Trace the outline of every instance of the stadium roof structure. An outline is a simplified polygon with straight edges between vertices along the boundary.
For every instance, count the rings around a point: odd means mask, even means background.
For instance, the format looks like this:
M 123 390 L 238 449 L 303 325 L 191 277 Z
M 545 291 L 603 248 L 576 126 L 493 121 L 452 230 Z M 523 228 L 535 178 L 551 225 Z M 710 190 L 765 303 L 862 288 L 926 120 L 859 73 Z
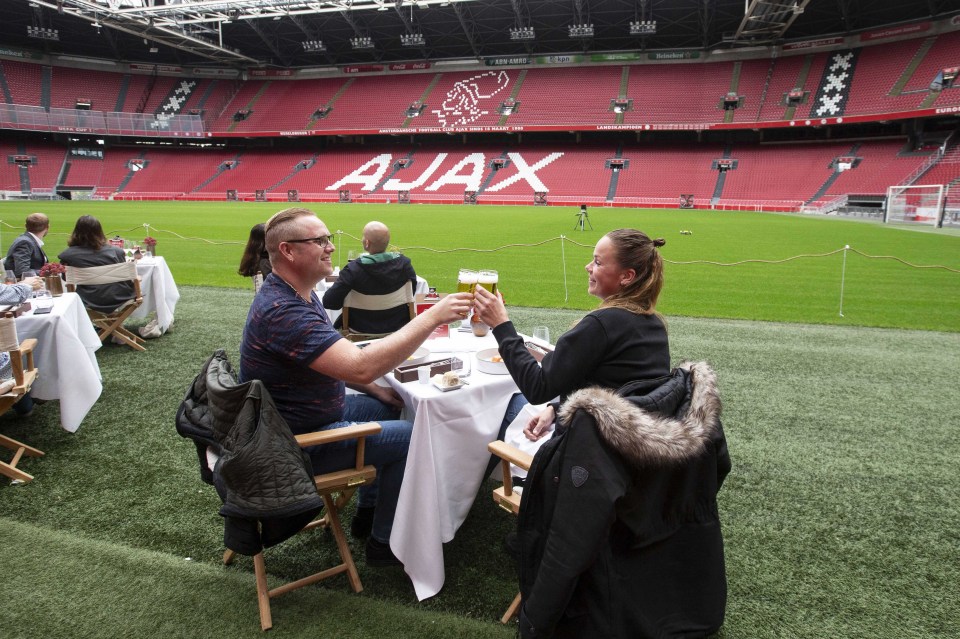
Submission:
M 848 34 L 863 30 L 960 13 L 959 0 L 326 0 L 3 0 L 0 4 L 0 40 L 4 47 L 19 47 L 54 54 L 166 65 L 301 68 L 396 62 L 480 59 L 499 56 L 545 56 L 655 50 L 708 50 L 770 45 L 782 42 Z

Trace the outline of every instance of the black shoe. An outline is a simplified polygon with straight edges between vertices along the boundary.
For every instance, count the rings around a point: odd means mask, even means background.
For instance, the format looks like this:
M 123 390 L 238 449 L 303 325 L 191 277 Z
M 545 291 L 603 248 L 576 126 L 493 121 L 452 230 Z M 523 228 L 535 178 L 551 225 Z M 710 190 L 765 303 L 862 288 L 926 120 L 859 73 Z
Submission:
M 365 538 L 370 536 L 372 529 L 375 510 L 375 507 L 358 507 L 351 523 L 351 533 L 354 538 Z
M 393 553 L 388 543 L 381 542 L 372 537 L 367 540 L 365 549 L 366 559 L 366 564 L 371 567 L 399 566 L 403 564 Z

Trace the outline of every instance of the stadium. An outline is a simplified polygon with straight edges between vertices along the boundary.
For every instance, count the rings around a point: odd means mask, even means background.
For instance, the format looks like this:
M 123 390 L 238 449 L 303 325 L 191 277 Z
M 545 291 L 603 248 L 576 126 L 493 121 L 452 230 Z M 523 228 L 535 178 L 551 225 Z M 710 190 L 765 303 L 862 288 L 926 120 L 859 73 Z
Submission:
M 253 287 L 235 272 L 250 227 L 289 205 L 313 208 L 335 235 L 337 265 L 358 248 L 364 223 L 382 219 L 430 286 L 453 291 L 458 268 L 495 268 L 519 330 L 545 324 L 558 336 L 597 304 L 586 292 L 583 270 L 597 240 L 610 229 L 633 226 L 665 239 L 666 284 L 661 301 L 675 358 L 708 359 L 718 372 L 734 469 L 720 494 L 729 590 L 723 637 L 945 637 L 960 620 L 951 586 L 958 577 L 956 474 L 960 344 L 960 0 L 759 0 L 351 0 L 8 0 L 0 4 L 0 239 L 4 251 L 34 210 L 51 219 L 47 254 L 60 253 L 78 216 L 95 215 L 110 236 L 154 237 L 180 289 L 175 328 L 137 354 L 109 343 L 96 352 L 104 391 L 75 434 L 61 430 L 55 401 L 26 421 L 5 414 L 0 431 L 46 451 L 45 458 L 21 462 L 37 479 L 0 490 L 5 552 L 2 621 L 17 636 L 171 636 L 252 636 L 258 632 L 250 562 L 224 567 L 219 499 L 198 480 L 193 448 L 174 434 L 173 419 L 186 388 L 214 349 L 237 350 Z M 438 595 L 418 602 L 403 571 L 360 570 L 365 589 L 357 596 L 340 576 L 274 601 L 275 632 L 296 635 L 513 637 L 516 628 L 497 621 L 516 591 L 516 575 L 499 544 L 514 522 L 490 501 L 486 483 L 457 535 L 443 546 L 447 582 Z M 323 533 L 280 545 L 269 558 L 270 580 L 296 579 L 306 566 L 329 565 L 337 551 Z

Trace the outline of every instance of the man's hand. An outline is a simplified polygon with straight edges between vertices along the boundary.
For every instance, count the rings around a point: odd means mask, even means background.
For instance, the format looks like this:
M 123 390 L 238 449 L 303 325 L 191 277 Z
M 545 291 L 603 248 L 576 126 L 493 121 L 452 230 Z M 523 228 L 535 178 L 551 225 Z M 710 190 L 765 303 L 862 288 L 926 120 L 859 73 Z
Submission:
M 435 304 L 431 306 L 427 312 L 431 314 L 431 320 L 434 320 L 435 325 L 446 324 L 466 318 L 473 303 L 473 296 L 468 293 L 456 293 L 449 294 L 442 298 Z
M 375 383 L 371 383 L 365 390 L 366 394 L 370 395 L 385 404 L 399 408 L 403 408 L 404 404 L 402 399 L 393 388 L 381 386 Z

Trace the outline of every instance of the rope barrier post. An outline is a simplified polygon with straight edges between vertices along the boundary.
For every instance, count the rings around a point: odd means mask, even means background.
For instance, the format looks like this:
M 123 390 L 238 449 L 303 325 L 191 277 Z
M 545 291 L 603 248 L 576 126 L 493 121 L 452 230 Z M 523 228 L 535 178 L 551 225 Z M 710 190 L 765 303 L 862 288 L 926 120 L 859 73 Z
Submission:
M 341 267 L 340 258 L 341 250 L 340 252 L 341 247 L 343 231 L 338 229 L 335 234 L 336 234 L 337 248 L 336 252 L 337 254 L 337 265 L 338 271 Z
M 566 271 L 565 250 L 565 241 L 566 237 L 562 233 L 560 237 L 562 268 L 564 285 L 564 289 L 565 295 L 564 300 L 565 304 L 568 300 L 568 294 L 567 275 Z
M 843 312 L 843 304 L 845 281 L 845 273 L 847 253 L 850 248 L 850 245 L 845 245 L 843 250 L 843 254 L 841 278 L 840 298 L 839 313 L 839 317 L 844 317 Z

